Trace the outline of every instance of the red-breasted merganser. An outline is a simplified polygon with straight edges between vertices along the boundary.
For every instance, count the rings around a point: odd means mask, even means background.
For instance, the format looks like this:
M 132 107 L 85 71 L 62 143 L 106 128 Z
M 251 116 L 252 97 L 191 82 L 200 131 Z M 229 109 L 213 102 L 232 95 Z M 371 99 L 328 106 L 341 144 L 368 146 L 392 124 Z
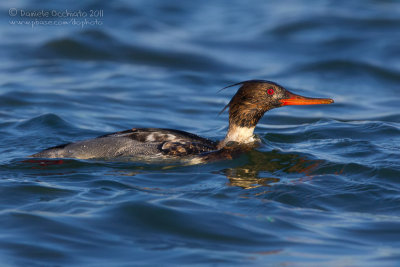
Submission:
M 155 159 L 173 159 L 199 156 L 205 158 L 212 152 L 223 151 L 233 143 L 235 147 L 246 146 L 258 142 L 253 133 L 258 122 L 268 110 L 288 105 L 300 105 L 329 104 L 335 102 L 331 99 L 305 97 L 291 93 L 283 87 L 273 82 L 264 80 L 250 80 L 231 85 L 224 88 L 241 85 L 237 92 L 221 112 L 229 107 L 229 129 L 223 141 L 216 142 L 184 131 L 170 129 L 148 128 L 135 128 L 102 136 L 92 139 L 65 144 L 49 148 L 30 156 L 32 157 L 49 158 L 76 158 L 80 159 L 103 158 L 115 158 L 119 157 L 150 160 Z M 226 156 L 225 152 L 218 155 Z

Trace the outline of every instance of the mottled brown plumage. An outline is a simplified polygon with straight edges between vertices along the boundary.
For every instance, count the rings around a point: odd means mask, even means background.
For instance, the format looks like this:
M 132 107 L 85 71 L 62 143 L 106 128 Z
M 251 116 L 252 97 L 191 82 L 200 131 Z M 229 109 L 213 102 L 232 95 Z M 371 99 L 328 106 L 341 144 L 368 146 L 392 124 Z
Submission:
M 224 110 L 229 107 L 229 124 L 244 127 L 255 127 L 266 111 L 281 106 L 279 100 L 287 96 L 286 90 L 278 84 L 272 82 L 253 80 L 255 81 L 248 81 L 240 83 L 242 85 L 225 108 Z M 274 94 L 268 94 L 268 90 L 274 90 Z

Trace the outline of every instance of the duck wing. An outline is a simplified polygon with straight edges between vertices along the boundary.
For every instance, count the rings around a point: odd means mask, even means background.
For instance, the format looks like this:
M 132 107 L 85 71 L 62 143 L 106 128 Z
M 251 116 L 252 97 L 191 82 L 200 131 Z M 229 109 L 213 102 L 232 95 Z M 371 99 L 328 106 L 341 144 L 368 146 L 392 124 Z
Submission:
M 113 133 L 98 137 L 98 138 L 113 137 L 122 137 L 145 143 L 159 143 L 158 148 L 163 155 L 176 156 L 183 156 L 199 154 L 206 152 L 212 151 L 217 149 L 217 143 L 208 139 L 196 135 L 188 132 L 173 129 L 157 128 L 134 128 L 129 130 Z
M 100 136 L 96 138 L 52 147 L 30 156 L 32 157 L 55 158 L 78 158 L 82 159 L 97 158 L 134 157 L 152 157 L 161 155 L 170 156 L 184 156 L 200 154 L 204 152 L 212 151 L 217 149 L 217 143 L 205 138 L 183 131 L 169 129 L 147 128 L 135 128 L 127 130 L 113 133 Z

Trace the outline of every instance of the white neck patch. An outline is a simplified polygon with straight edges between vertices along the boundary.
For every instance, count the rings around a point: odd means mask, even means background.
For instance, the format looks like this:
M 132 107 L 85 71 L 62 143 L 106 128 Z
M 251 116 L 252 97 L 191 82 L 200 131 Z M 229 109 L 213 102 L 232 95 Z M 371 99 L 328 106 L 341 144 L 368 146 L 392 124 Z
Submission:
M 254 137 L 254 128 L 256 127 L 246 127 L 234 126 L 230 126 L 228 130 L 227 134 L 224 140 L 221 142 L 221 146 L 225 146 L 228 142 L 249 143 L 257 141 Z

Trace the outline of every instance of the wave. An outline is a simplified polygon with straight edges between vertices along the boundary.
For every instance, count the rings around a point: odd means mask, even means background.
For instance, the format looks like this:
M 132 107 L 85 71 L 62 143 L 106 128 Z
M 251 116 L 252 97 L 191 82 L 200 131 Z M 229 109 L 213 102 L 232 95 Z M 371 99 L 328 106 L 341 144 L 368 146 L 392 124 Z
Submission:
M 373 64 L 349 59 L 333 59 L 331 60 L 325 60 L 308 63 L 297 66 L 292 71 L 296 73 L 305 73 L 309 72 L 326 73 L 332 74 L 337 73 L 343 74 L 347 76 L 351 74 L 353 76 L 358 75 L 368 77 L 375 77 L 389 82 L 398 83 L 400 82 L 400 73 L 397 71 Z
M 199 71 L 206 71 L 215 70 L 221 72 L 237 72 L 239 68 L 219 61 L 204 54 L 197 52 L 169 47 L 160 48 L 137 44 L 126 44 L 100 30 L 83 31 L 76 35 L 48 41 L 37 50 L 38 55 L 42 58 L 61 58 L 77 60 L 101 60 L 123 62 L 135 64 L 156 65 L 156 66 L 180 69 Z

